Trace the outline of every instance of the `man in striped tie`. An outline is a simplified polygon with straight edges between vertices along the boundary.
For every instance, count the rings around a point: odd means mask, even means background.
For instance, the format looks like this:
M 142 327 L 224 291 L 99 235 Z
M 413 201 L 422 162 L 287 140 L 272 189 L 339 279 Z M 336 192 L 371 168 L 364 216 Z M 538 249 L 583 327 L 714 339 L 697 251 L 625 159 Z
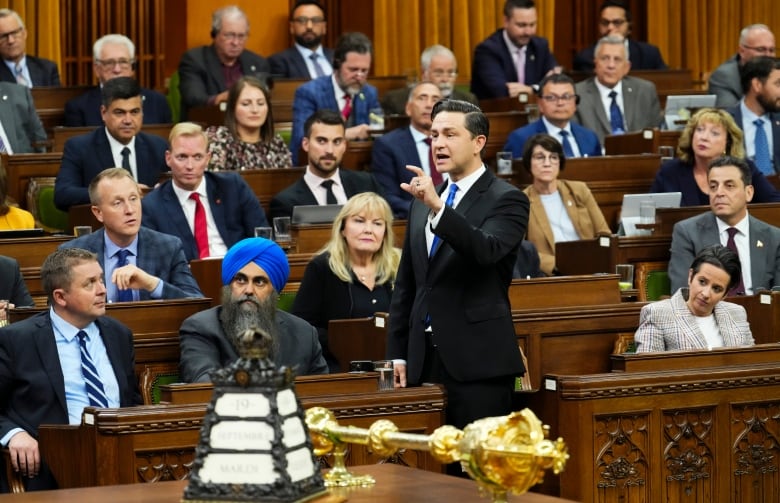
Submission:
M 84 407 L 124 407 L 142 404 L 134 368 L 133 338 L 131 331 L 121 323 L 105 316 L 106 294 L 102 270 L 95 254 L 80 248 L 63 248 L 54 252 L 45 261 L 41 270 L 42 284 L 48 296 L 49 310 L 0 329 L 0 444 L 10 450 L 12 468 L 24 476 L 27 491 L 57 488 L 57 483 L 47 466 L 41 459 L 37 437 L 39 424 L 81 424 Z M 0 473 L 0 490 L 8 491 L 4 468 Z

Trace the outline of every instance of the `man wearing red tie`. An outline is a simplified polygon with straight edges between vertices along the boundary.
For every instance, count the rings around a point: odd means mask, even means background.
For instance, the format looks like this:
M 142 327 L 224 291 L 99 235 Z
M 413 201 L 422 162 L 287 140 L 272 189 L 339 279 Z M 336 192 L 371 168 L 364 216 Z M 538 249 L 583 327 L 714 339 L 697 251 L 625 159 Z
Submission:
M 143 199 L 143 225 L 157 231 L 176 236 L 181 240 L 187 260 L 225 255 L 229 247 L 246 237 L 254 237 L 254 227 L 268 227 L 266 216 L 258 200 L 246 182 L 236 172 L 205 172 L 211 156 L 208 150 L 208 140 L 201 126 L 187 121 L 174 126 L 169 136 L 170 148 L 166 153 L 166 163 L 171 169 L 172 179 L 162 184 Z

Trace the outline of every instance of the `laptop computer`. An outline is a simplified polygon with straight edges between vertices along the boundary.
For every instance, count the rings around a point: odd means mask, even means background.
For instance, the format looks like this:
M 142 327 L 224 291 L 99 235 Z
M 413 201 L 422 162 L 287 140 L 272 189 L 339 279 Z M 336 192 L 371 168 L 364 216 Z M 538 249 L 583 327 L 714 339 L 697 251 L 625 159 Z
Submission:
M 713 94 L 702 94 L 700 95 L 673 95 L 667 96 L 664 114 L 666 126 L 668 130 L 682 130 L 692 114 L 692 110 L 707 107 L 715 107 L 717 97 Z
M 291 224 L 315 224 L 332 223 L 335 219 L 343 205 L 330 204 L 332 205 L 302 205 L 294 206 L 292 211 Z
M 642 202 L 648 201 L 653 203 L 656 208 L 675 208 L 680 207 L 681 197 L 681 192 L 670 192 L 666 193 L 626 194 L 623 197 L 620 226 L 618 231 L 618 235 L 625 236 L 635 236 L 650 235 L 650 230 L 636 229 L 636 224 L 640 222 L 640 207 Z

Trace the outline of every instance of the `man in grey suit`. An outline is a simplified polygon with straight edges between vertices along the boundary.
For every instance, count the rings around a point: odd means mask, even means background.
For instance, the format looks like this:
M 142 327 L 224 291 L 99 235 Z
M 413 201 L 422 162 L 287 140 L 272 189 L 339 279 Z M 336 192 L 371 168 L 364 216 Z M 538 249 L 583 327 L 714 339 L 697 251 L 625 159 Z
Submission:
M 29 153 L 42 150 L 35 144 L 46 140 L 46 133 L 39 118 L 29 88 L 8 82 L 0 82 L 0 152 L 15 153 Z
M 737 53 L 719 66 L 711 73 L 708 83 L 708 93 L 717 95 L 716 107 L 726 108 L 736 105 L 743 95 L 740 74 L 740 68 L 754 57 L 761 56 L 769 56 L 774 57 L 776 53 L 775 38 L 769 27 L 763 24 L 753 24 L 741 29 L 738 49 Z
M 239 358 L 237 339 L 247 330 L 261 330 L 272 337 L 269 356 L 278 367 L 285 366 L 293 368 L 300 375 L 328 373 L 328 367 L 323 356 L 316 329 L 303 319 L 277 309 L 277 300 L 289 277 L 289 266 L 285 252 L 273 241 L 263 238 L 246 238 L 232 246 L 223 259 L 221 277 L 223 286 L 222 305 L 198 313 L 184 320 L 180 330 L 180 366 L 182 379 L 186 382 L 210 382 L 210 371 L 224 367 Z
M 141 195 L 137 184 L 128 171 L 122 168 L 110 168 L 99 173 L 89 186 L 93 214 L 104 225 L 103 229 L 65 243 L 60 247 L 75 247 L 87 249 L 97 254 L 99 264 L 103 268 L 108 302 L 119 302 L 158 299 L 173 299 L 203 296 L 190 270 L 179 238 L 158 232 L 141 226 Z
M 659 126 L 663 117 L 655 85 L 647 80 L 627 76 L 631 66 L 626 50 L 623 38 L 618 36 L 608 36 L 600 39 L 596 46 L 595 55 L 595 76 L 576 84 L 576 92 L 581 98 L 574 120 L 597 134 L 602 145 L 604 144 L 604 137 L 611 134 L 618 134 Z
M 735 246 L 742 265 L 742 292 L 732 291 L 732 294 L 741 293 L 749 295 L 763 289 L 770 289 L 780 283 L 780 230 L 749 215 L 746 207 L 753 197 L 753 190 L 750 168 L 745 160 L 727 155 L 714 160 L 710 165 L 708 173 L 711 211 L 679 222 L 674 226 L 671 247 L 671 258 L 668 271 L 673 292 L 687 285 L 689 267 L 697 254 L 705 247 L 716 243 L 730 247 Z

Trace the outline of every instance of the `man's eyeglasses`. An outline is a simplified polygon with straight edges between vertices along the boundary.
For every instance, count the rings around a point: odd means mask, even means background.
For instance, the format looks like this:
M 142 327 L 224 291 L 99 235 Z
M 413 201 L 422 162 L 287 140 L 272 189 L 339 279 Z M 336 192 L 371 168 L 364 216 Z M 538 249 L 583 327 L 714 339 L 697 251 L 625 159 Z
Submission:
M 110 59 L 106 60 L 96 60 L 96 63 L 105 68 L 113 68 L 117 66 L 122 70 L 128 69 L 135 63 L 135 59 Z
M 322 17 L 309 17 L 301 16 L 293 19 L 293 22 L 302 26 L 306 25 L 310 22 L 315 25 L 317 25 L 325 22 L 325 19 Z
M 576 99 L 577 95 L 575 94 L 567 94 L 561 95 L 555 95 L 553 94 L 541 96 L 539 98 L 549 103 L 560 102 L 560 101 L 567 102 Z
M 452 78 L 457 77 L 458 73 L 456 70 L 448 70 L 450 71 L 445 70 L 437 69 L 439 70 L 434 70 L 430 72 L 432 76 L 438 77 L 442 77 L 447 76 Z
M 626 19 L 615 19 L 611 20 L 607 19 L 601 19 L 600 21 L 600 25 L 605 28 L 611 26 L 609 25 L 613 25 L 617 28 L 621 28 L 620 27 L 627 22 Z
M 223 32 L 219 34 L 224 38 L 228 40 L 236 40 L 240 42 L 246 41 L 248 37 L 248 33 Z
M 763 55 L 776 55 L 776 47 L 756 47 L 745 45 L 741 45 L 746 49 L 748 49 Z M 0 39 L 2 37 L 0 34 Z
M 5 44 L 9 43 L 10 38 L 12 37 L 16 38 L 20 36 L 25 28 L 21 27 L 15 30 L 8 32 L 0 34 L 0 44 Z

